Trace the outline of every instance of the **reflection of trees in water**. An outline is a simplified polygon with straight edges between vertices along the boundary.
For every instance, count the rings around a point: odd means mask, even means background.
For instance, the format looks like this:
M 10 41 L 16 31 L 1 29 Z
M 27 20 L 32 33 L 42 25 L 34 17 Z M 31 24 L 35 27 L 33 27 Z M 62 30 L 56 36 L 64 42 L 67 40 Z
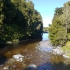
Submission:
M 0 57 L 0 65 L 4 64 L 7 60 L 8 59 L 4 56 L 0 55 L 1 56 L 3 57 Z

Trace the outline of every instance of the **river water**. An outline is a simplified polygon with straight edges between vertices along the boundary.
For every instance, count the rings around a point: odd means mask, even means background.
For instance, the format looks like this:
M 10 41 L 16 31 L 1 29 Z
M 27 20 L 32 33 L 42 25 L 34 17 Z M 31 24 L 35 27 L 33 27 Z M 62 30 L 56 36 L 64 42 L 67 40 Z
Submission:
M 43 33 L 42 40 L 42 41 L 49 40 L 48 36 L 50 35 L 47 33 Z
M 65 58 L 61 55 L 56 55 L 51 52 L 48 52 L 52 50 L 50 49 L 46 48 L 51 46 L 50 43 L 48 36 L 48 33 L 44 33 L 42 37 L 42 39 L 31 40 L 24 42 L 23 42 L 19 44 L 14 45 L 15 48 L 7 50 L 4 54 L 4 57 L 1 57 L 0 60 L 0 70 L 70 70 L 70 60 L 69 60 Z M 12 47 L 14 46 L 10 46 L 8 47 Z

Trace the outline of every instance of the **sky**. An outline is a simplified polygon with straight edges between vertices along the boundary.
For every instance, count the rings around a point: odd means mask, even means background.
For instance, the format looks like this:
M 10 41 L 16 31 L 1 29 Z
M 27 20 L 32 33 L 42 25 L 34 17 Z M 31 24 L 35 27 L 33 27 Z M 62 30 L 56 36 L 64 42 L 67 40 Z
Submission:
M 63 7 L 64 3 L 70 1 L 70 0 L 32 0 L 32 1 L 34 4 L 34 8 L 39 12 L 40 12 L 41 15 L 43 20 L 43 25 L 44 27 L 48 27 L 48 25 L 52 23 L 52 21 L 54 14 L 55 8 L 59 7 L 57 8 L 62 7 Z

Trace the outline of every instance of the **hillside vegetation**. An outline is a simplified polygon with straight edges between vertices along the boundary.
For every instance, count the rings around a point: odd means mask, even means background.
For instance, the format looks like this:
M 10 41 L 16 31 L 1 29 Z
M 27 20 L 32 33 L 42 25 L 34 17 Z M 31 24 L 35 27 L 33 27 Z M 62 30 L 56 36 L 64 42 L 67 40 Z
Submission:
M 55 11 L 54 16 L 52 21 L 52 25 L 50 25 L 48 31 L 49 29 L 49 36 L 51 43 L 55 46 L 59 45 L 63 46 L 64 45 L 69 41 L 70 41 L 70 1 L 66 3 L 62 6 L 64 7 L 56 8 Z
M 43 28 L 42 18 L 40 14 L 34 7 L 34 5 L 32 1 L 30 0 L 0 0 L 0 45 L 2 43 L 6 43 L 6 41 L 12 41 L 16 39 L 21 40 L 31 38 L 36 38 L 36 36 L 42 37 L 41 36 Z

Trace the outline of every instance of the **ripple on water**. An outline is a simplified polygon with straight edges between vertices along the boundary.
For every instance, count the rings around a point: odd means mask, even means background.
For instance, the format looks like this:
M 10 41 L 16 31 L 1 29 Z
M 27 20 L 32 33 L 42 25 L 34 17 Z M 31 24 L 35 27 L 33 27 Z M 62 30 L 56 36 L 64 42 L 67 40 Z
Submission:
M 55 54 L 55 55 L 50 53 L 52 49 L 50 46 L 51 46 L 50 42 L 48 41 L 41 41 L 39 42 L 29 43 L 25 45 L 22 45 L 22 48 L 21 46 L 18 48 L 11 50 L 9 55 L 13 54 L 12 55 L 13 58 L 13 55 L 17 54 L 21 54 L 25 57 L 23 57 L 23 61 L 22 62 L 14 61 L 11 60 L 2 66 L 11 66 L 11 68 L 14 64 L 16 67 L 17 68 L 20 70 L 21 70 L 22 66 L 23 68 L 26 67 L 27 69 L 28 65 L 33 64 L 34 64 L 38 67 L 35 69 L 40 70 L 57 70 L 56 67 L 57 65 L 57 68 L 62 66 L 63 65 L 67 65 L 65 64 L 66 62 L 64 64 L 65 58 L 64 60 L 63 56 Z M 65 70 L 62 68 L 60 69 L 58 70 Z M 62 62 L 62 65 L 60 65 L 61 63 L 59 62 Z M 70 63 L 69 60 L 68 62 Z M 68 69 L 69 70 L 70 70 L 70 68 Z

